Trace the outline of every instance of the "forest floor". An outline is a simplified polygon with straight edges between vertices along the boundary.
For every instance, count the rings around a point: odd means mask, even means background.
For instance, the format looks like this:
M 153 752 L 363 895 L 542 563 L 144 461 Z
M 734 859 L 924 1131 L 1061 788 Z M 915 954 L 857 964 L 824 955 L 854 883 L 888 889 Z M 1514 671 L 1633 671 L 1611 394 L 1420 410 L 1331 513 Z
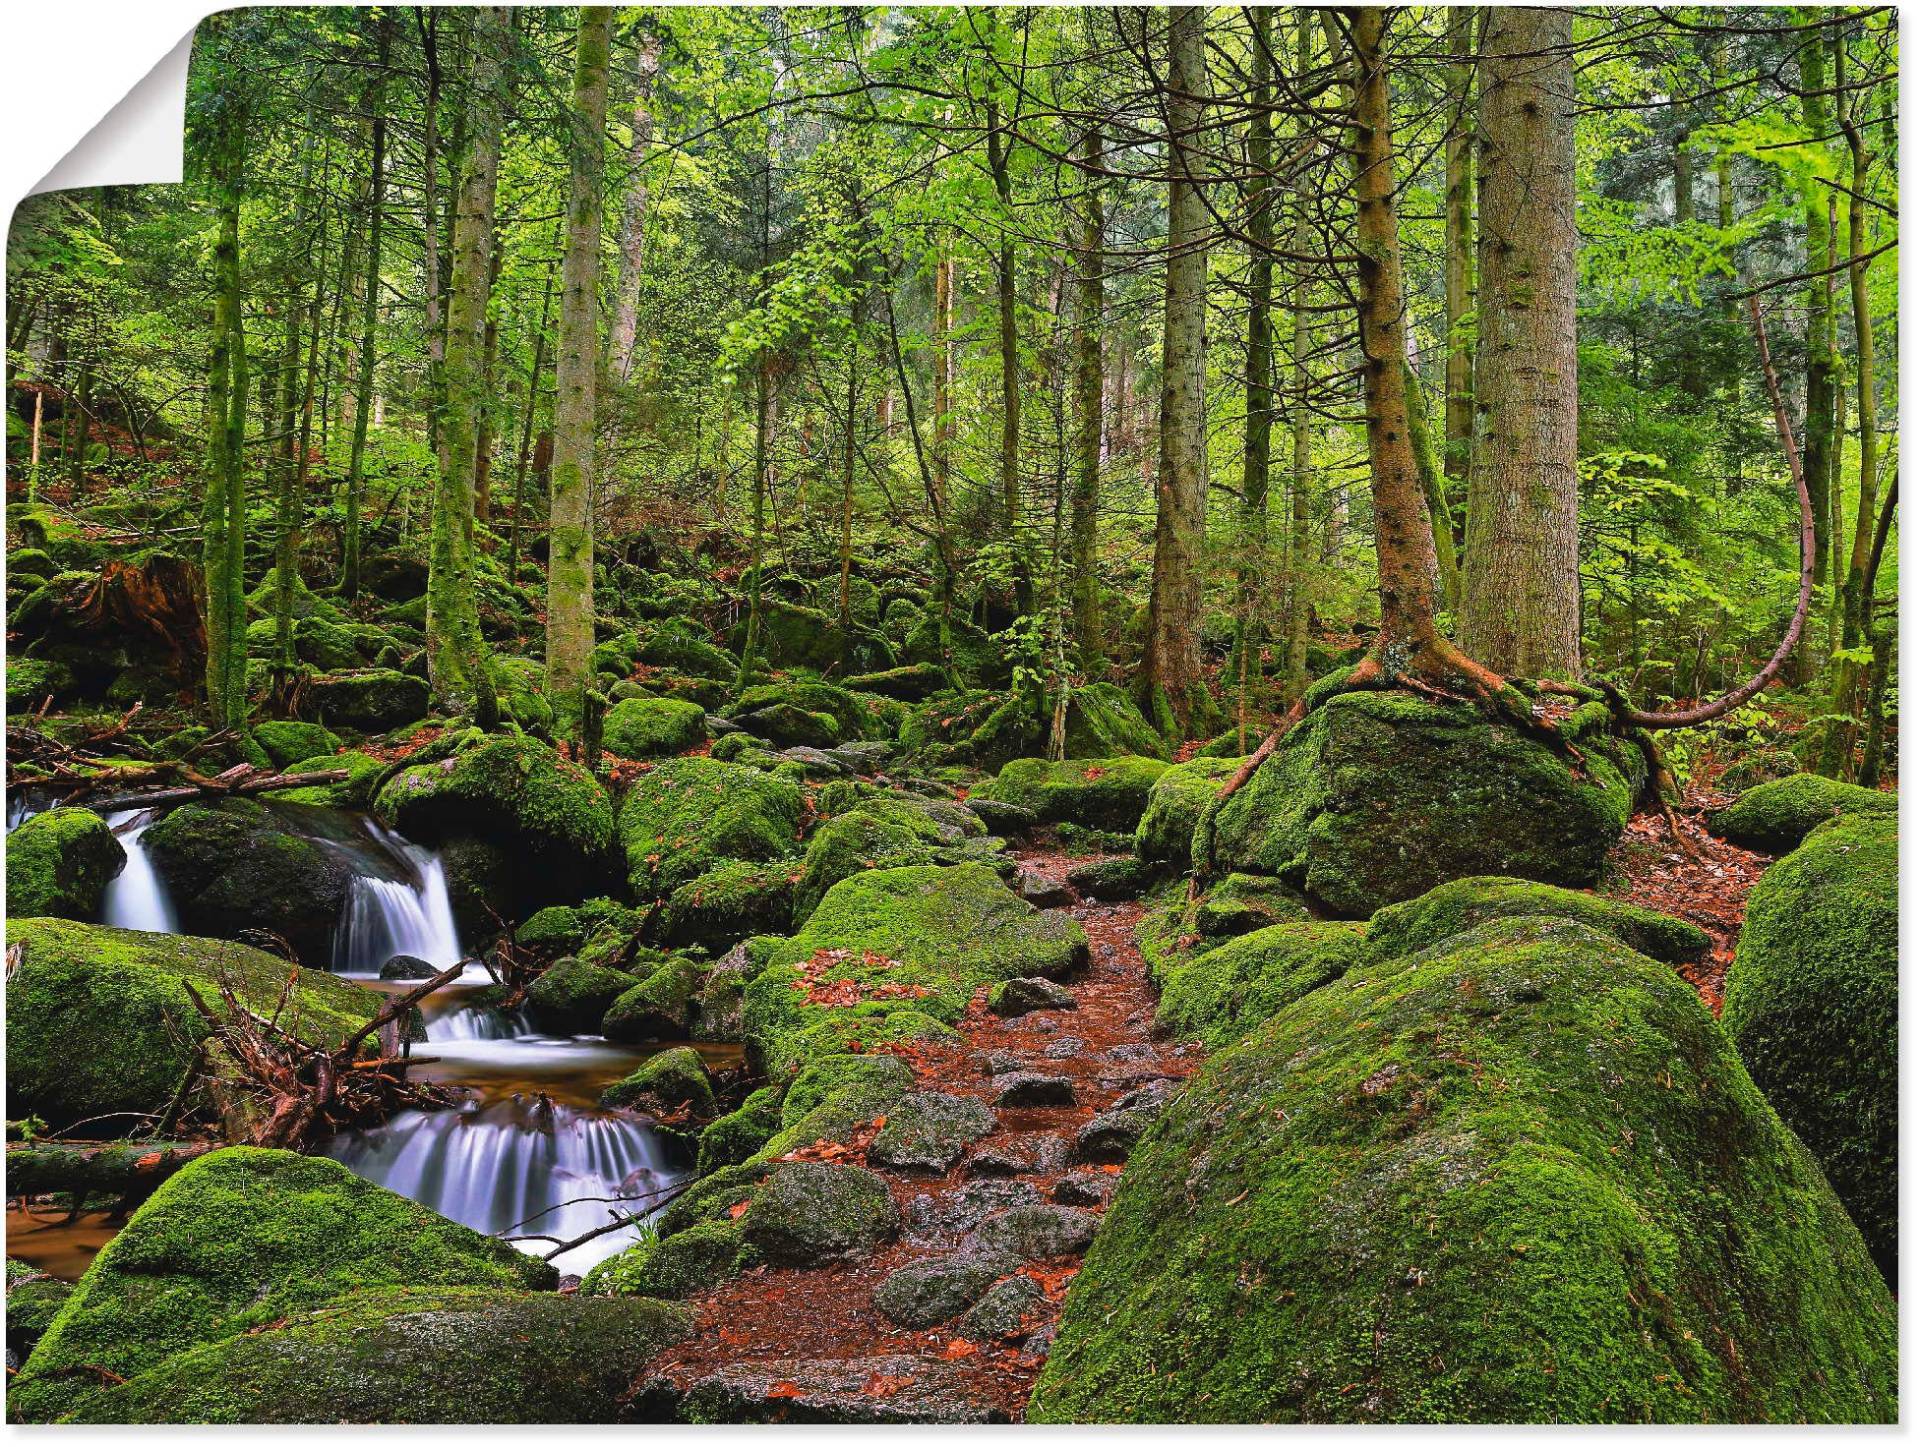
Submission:
M 696 1336 L 653 1361 L 635 1391 L 674 1398 L 696 1387 L 735 1421 L 1018 1421 L 1043 1361 L 1031 1348 L 1048 1340 L 1079 1261 L 1067 1257 L 1020 1267 L 1041 1289 L 1014 1339 L 978 1343 L 947 1325 L 922 1331 L 898 1327 L 875 1306 L 872 1293 L 893 1271 L 949 1253 L 977 1206 L 983 1179 L 1030 1184 L 1042 1200 L 1084 1204 L 1104 1198 L 1122 1167 L 1071 1164 L 1071 1149 L 1079 1129 L 1125 1093 L 1156 1079 L 1183 1079 L 1199 1061 L 1199 1049 L 1150 1039 L 1156 996 L 1134 937 L 1140 904 L 1075 902 L 1061 907 L 1081 922 L 1090 940 L 1090 969 L 1073 987 L 1076 1007 L 1000 1019 L 977 997 L 960 1024 L 958 1042 L 888 1048 L 913 1067 L 917 1088 L 992 1101 L 1012 1068 L 1071 1080 L 1076 1103 L 1050 1108 L 996 1108 L 997 1124 L 944 1178 L 883 1173 L 907 1224 L 898 1242 L 865 1259 L 813 1269 L 759 1268 L 691 1300 L 700 1317 Z M 1064 888 L 1065 873 L 1086 859 L 1041 842 L 1013 851 L 1024 871 Z M 788 1159 L 825 1159 L 865 1165 L 872 1125 L 845 1142 L 805 1146 Z

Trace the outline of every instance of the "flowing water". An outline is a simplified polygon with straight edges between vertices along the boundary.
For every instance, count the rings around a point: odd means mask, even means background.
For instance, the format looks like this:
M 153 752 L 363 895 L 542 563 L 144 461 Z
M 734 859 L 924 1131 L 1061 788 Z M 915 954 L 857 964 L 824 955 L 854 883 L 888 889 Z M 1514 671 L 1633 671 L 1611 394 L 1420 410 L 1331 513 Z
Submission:
M 470 1100 L 457 1110 L 405 1112 L 381 1127 L 342 1134 L 324 1150 L 356 1173 L 482 1232 L 532 1238 L 514 1244 L 538 1256 L 623 1216 L 654 1210 L 685 1170 L 671 1161 L 662 1138 L 644 1117 L 598 1108 L 599 1091 L 634 1069 L 647 1052 L 616 1046 L 598 1036 L 541 1035 L 521 1012 L 507 1013 L 474 1000 L 492 977 L 477 963 L 425 1003 L 427 1042 L 415 1045 L 415 1076 L 468 1089 Z M 332 971 L 391 993 L 411 988 L 411 982 L 378 982 L 379 967 L 399 953 L 442 968 L 464 958 L 440 858 L 362 815 L 302 806 L 272 806 L 287 827 L 345 857 L 354 876 L 333 941 Z M 127 865 L 109 885 L 101 908 L 103 924 L 177 934 L 178 919 L 140 838 L 158 814 L 128 811 L 107 818 L 128 854 Z M 578 1272 L 633 1243 L 639 1228 L 627 1226 L 578 1245 L 554 1258 L 562 1272 Z M 18 794 L 9 804 L 9 829 L 47 805 Z M 102 1241 L 57 1242 L 48 1234 L 45 1248 L 90 1257 Z

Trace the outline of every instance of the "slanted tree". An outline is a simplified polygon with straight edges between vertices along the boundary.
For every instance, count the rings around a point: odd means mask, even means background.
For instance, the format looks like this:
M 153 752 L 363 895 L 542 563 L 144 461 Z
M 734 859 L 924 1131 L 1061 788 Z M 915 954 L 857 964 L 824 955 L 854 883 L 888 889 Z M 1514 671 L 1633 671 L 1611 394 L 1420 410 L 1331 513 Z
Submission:
M 601 180 L 610 62 L 612 7 L 581 6 L 579 16 L 575 67 L 569 116 L 570 188 L 556 360 L 555 434 L 550 507 L 547 643 L 547 684 L 559 736 L 579 740 L 594 685 L 592 665 L 594 602 L 592 503 L 594 470 L 598 265 L 602 236 Z
M 376 67 L 367 84 L 368 106 L 371 115 L 369 177 L 365 223 L 365 267 L 361 287 L 361 312 L 353 428 L 349 454 L 342 545 L 340 593 L 349 600 L 357 597 L 361 584 L 364 480 L 366 445 L 372 409 L 377 357 L 387 123 L 385 99 L 393 29 L 390 11 L 376 11 Z
M 1079 243 L 1075 255 L 1074 378 L 1076 437 L 1073 481 L 1069 498 L 1072 618 L 1080 669 L 1091 674 L 1103 666 L 1105 654 L 1098 564 L 1100 487 L 1104 412 L 1104 388 L 1101 332 L 1104 319 L 1104 216 L 1099 177 L 1103 150 L 1100 126 L 1090 123 L 1081 135 L 1080 149 L 1086 173 L 1081 206 Z

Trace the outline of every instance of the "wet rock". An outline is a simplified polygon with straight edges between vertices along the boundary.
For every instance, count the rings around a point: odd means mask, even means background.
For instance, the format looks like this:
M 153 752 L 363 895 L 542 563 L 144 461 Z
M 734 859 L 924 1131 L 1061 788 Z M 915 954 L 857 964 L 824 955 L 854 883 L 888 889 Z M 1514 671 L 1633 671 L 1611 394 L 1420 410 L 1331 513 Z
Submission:
M 899 1212 L 884 1180 L 873 1172 L 850 1165 L 822 1162 L 790 1162 L 778 1166 L 745 1215 L 745 1237 L 772 1265 L 809 1266 L 861 1256 L 898 1234 Z
M 664 1050 L 648 1058 L 638 1069 L 601 1093 L 602 1105 L 668 1113 L 685 1108 L 697 1117 L 711 1117 L 715 1112 L 715 1103 L 710 1080 L 698 1052 L 688 1045 Z
M 1074 892 L 1067 886 L 1030 871 L 1021 871 L 1015 882 L 1016 891 L 1030 903 L 1039 908 L 1065 907 L 1074 903 Z
M 1026 1057 L 1011 1051 L 998 1050 L 985 1053 L 978 1057 L 983 1075 L 996 1076 L 1020 1071 L 1027 1063 Z
M 570 957 L 562 958 L 544 972 L 526 989 L 526 1007 L 533 1021 L 542 1028 L 570 1034 L 594 1032 L 612 1004 L 641 982 L 630 974 Z
M 1074 1138 L 1073 1158 L 1086 1163 L 1123 1163 L 1136 1143 L 1177 1089 L 1174 1083 L 1166 1080 L 1155 1080 L 1130 1092 L 1083 1126 Z
M 5 852 L 8 915 L 19 918 L 53 916 L 84 920 L 97 916 L 107 883 L 123 869 L 128 855 L 101 816 L 85 808 L 55 808 L 32 817 L 11 832 Z
M 1127 901 L 1139 898 L 1153 883 L 1156 874 L 1150 866 L 1130 856 L 1090 861 L 1076 867 L 1067 874 L 1066 881 L 1073 889 L 1086 898 L 1101 902 Z
M 802 745 L 797 745 L 780 751 L 778 757 L 784 761 L 799 765 L 808 779 L 841 779 L 850 777 L 855 770 L 833 754 L 821 748 Z
M 906 1217 L 908 1238 L 923 1241 L 969 1232 L 992 1214 L 1018 1206 L 1042 1204 L 1039 1193 L 1031 1183 L 1016 1180 L 988 1178 L 971 1182 L 958 1190 L 917 1196 L 909 1202 Z
M 415 956 L 403 954 L 397 954 L 384 961 L 379 970 L 379 978 L 383 980 L 404 980 L 419 981 L 431 978 L 439 972 L 432 964 Z
M 303 706 L 321 723 L 360 729 L 370 733 L 394 729 L 426 716 L 430 702 L 428 681 L 389 669 L 357 669 L 316 675 L 306 680 Z
M 1027 1318 L 1045 1302 L 1044 1292 L 1030 1276 L 1015 1274 L 999 1282 L 968 1310 L 959 1323 L 959 1334 L 977 1341 L 992 1342 L 1017 1338 L 1025 1334 Z
M 990 1132 L 996 1121 L 992 1111 L 977 1099 L 936 1092 L 914 1092 L 903 1097 L 888 1110 L 885 1124 L 868 1149 L 870 1163 L 902 1171 L 944 1174 L 960 1158 L 968 1145 Z
M 884 741 L 848 741 L 827 752 L 854 773 L 871 774 L 885 766 L 896 752 L 895 746 Z
M 975 1153 L 966 1163 L 966 1174 L 971 1179 L 990 1179 L 1017 1176 L 1032 1171 L 1033 1163 L 1029 1156 L 1009 1149 L 996 1147 L 985 1149 Z
M 1066 1059 L 1076 1057 L 1085 1050 L 1085 1042 L 1078 1037 L 1066 1036 L 1048 1043 L 1042 1052 L 1043 1057 L 1051 1059 Z
M 1104 1206 L 1112 1195 L 1117 1178 L 1104 1172 L 1082 1171 L 1065 1176 L 1055 1183 L 1051 1195 L 1055 1203 L 1068 1206 L 1087 1207 Z
M 988 1218 L 962 1242 L 962 1254 L 977 1254 L 992 1259 L 1011 1257 L 1021 1262 L 1049 1259 L 1083 1253 L 1092 1243 L 1098 1218 L 1088 1212 L 1060 1205 L 1032 1205 L 1013 1208 Z
M 982 1424 L 1006 1421 L 1003 1411 L 971 1397 L 967 1373 L 951 1364 L 916 1356 L 875 1356 L 832 1360 L 803 1359 L 734 1364 L 702 1376 L 683 1391 L 658 1378 L 647 1381 L 636 1405 L 644 1411 L 665 1409 L 675 1420 L 703 1424 L 792 1423 L 841 1424 Z
M 988 1006 L 995 1014 L 1008 1018 L 1043 1010 L 1069 1010 L 1077 1008 L 1077 1001 L 1071 991 L 1053 981 L 1032 977 L 1024 977 L 1003 982 L 993 988 L 988 997 Z
M 999 1082 L 1000 1088 L 994 1103 L 1005 1108 L 1071 1106 L 1077 1101 L 1072 1081 L 1065 1077 L 1047 1075 L 1039 1072 L 1020 1071 Z
M 1020 835 L 1029 831 L 1040 821 L 1037 812 L 1024 806 L 975 796 L 966 801 L 967 807 L 980 818 L 990 832 L 1004 836 Z
M 736 713 L 736 720 L 741 727 L 784 747 L 801 746 L 816 750 L 835 746 L 840 740 L 840 728 L 832 715 L 803 709 L 782 701 L 758 709 Z
M 913 1330 L 924 1329 L 957 1316 L 984 1295 L 997 1280 L 1020 1265 L 1020 1258 L 1007 1252 L 974 1249 L 916 1262 L 891 1273 L 874 1292 L 874 1304 L 893 1322 Z

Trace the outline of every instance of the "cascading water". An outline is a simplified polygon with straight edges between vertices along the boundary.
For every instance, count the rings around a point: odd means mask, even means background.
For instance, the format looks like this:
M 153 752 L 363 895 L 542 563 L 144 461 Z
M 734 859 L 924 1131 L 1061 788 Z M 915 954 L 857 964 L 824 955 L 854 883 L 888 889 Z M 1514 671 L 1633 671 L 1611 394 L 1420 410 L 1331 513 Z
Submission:
M 156 872 L 141 837 L 159 816 L 154 811 L 121 811 L 105 817 L 128 855 L 121 872 L 108 883 L 102 901 L 102 923 L 115 927 L 159 933 L 179 933 L 178 921 L 164 883 Z
M 442 863 L 437 855 L 368 819 L 364 830 L 392 867 L 380 873 L 356 872 L 336 933 L 332 969 L 346 975 L 377 975 L 381 966 L 394 955 L 409 955 L 442 969 L 463 957 Z

